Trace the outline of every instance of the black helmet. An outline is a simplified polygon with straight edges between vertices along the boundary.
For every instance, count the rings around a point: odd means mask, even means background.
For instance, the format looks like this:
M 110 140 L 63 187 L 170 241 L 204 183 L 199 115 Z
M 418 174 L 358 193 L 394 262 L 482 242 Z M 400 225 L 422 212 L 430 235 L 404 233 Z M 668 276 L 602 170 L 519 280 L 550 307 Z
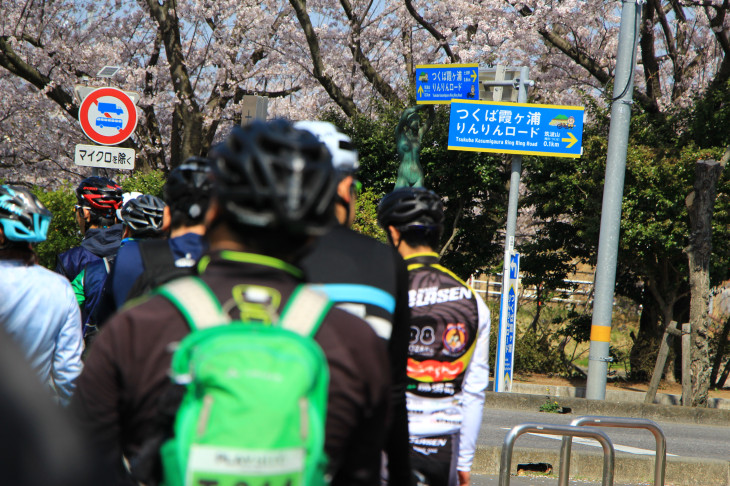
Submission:
M 295 129 L 289 121 L 276 120 L 267 123 L 256 121 L 244 127 L 235 126 L 225 142 L 214 148 L 211 154 L 215 193 L 220 201 L 224 215 L 235 223 L 247 226 L 281 229 L 293 234 L 319 234 L 334 222 L 333 200 L 336 189 L 336 176 L 329 151 L 310 132 Z
M 151 195 L 145 194 L 132 199 L 126 202 L 121 211 L 123 224 L 131 228 L 134 237 L 152 237 L 161 235 L 162 231 L 165 204 L 161 199 Z
M 404 187 L 395 190 L 383 197 L 377 208 L 378 223 L 382 227 L 393 226 L 397 228 L 409 226 L 442 226 L 444 218 L 444 211 L 441 199 L 436 193 L 421 187 Z
M 202 217 L 207 208 L 211 192 L 210 163 L 209 159 L 194 156 L 187 159 L 182 164 L 171 171 L 163 188 L 165 201 L 170 207 L 172 211 L 179 211 L 184 213 L 192 219 L 197 219 Z
M 122 191 L 121 187 L 111 180 L 107 178 L 94 176 L 84 179 L 79 185 L 76 190 L 76 194 L 79 205 L 90 209 L 92 213 L 100 217 L 108 219 L 114 219 L 116 210 L 122 206 Z
M 0 185 L 0 225 L 2 225 L 4 236 L 10 241 L 19 241 L 33 243 L 45 241 L 52 214 L 28 189 L 14 186 Z

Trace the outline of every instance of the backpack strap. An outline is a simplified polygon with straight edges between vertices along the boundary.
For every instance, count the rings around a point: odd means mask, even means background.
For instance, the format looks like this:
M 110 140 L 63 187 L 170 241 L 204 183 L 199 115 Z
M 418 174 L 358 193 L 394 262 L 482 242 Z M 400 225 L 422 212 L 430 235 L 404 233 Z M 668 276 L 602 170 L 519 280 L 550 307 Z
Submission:
M 333 303 L 323 294 L 314 290 L 306 285 L 299 285 L 294 291 L 282 312 L 279 321 L 279 325 L 283 328 L 295 332 L 300 335 L 310 337 L 314 336 Z
M 192 330 L 202 330 L 231 322 L 230 316 L 223 310 L 219 301 L 210 288 L 200 278 L 191 276 L 174 280 L 158 288 L 154 291 L 170 300 L 181 312 Z
M 139 241 L 138 246 L 143 265 L 144 273 L 146 275 L 150 274 L 154 275 L 160 271 L 166 270 L 175 266 L 175 259 L 167 239 L 148 239 Z

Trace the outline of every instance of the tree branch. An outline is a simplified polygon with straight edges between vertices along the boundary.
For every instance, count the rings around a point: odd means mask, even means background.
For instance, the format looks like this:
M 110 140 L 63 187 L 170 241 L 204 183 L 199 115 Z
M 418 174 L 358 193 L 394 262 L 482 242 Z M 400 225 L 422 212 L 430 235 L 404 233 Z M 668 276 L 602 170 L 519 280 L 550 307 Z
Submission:
M 12 73 L 32 84 L 40 90 L 45 92 L 45 95 L 56 103 L 73 118 L 78 118 L 78 107 L 74 100 L 72 95 L 63 90 L 60 86 L 54 85 L 52 80 L 47 76 L 42 74 L 36 67 L 29 64 L 19 57 L 10 44 L 8 36 L 0 36 L 0 65 Z
M 434 37 L 438 41 L 440 49 L 441 47 L 449 58 L 451 63 L 457 63 L 460 61 L 460 57 L 452 51 L 445 36 L 438 31 L 432 24 L 428 22 L 417 12 L 412 3 L 412 0 L 403 0 L 408 11 L 414 19 Z
M 464 203 L 464 199 L 459 197 L 459 206 L 457 210 L 452 228 L 452 233 L 447 241 L 442 248 L 440 252 L 440 257 L 444 255 L 452 243 L 455 238 L 458 231 L 458 223 L 463 213 Z
M 393 88 L 386 82 L 374 68 L 365 54 L 363 53 L 360 40 L 362 27 L 361 20 L 357 18 L 349 1 L 350 0 L 339 0 L 352 27 L 352 42 L 350 47 L 353 57 L 363 73 L 368 80 L 382 97 L 392 105 L 401 106 L 403 104 Z
M 345 113 L 348 117 L 352 118 L 359 115 L 359 111 L 351 97 L 346 96 L 329 75 L 325 74 L 325 69 L 320 50 L 319 42 L 306 9 L 306 0 L 290 0 L 290 3 L 294 9 L 300 24 L 305 35 L 312 59 L 314 77 L 318 80 L 330 97 Z

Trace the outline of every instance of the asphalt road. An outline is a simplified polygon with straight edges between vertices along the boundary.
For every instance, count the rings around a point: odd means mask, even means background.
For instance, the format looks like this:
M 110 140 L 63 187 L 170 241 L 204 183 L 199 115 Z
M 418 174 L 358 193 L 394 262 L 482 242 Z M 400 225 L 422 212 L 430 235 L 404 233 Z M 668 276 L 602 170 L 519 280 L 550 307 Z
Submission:
M 718 459 L 726 461 L 730 459 L 730 426 L 708 426 L 681 424 L 656 421 L 665 434 L 667 446 L 667 454 L 683 457 Z M 495 446 L 501 446 L 508 431 L 514 426 L 528 422 L 559 424 L 568 424 L 578 416 L 574 414 L 557 414 L 512 410 L 493 409 L 485 410 L 478 440 L 479 444 Z M 618 458 L 622 453 L 653 455 L 656 445 L 654 437 L 649 431 L 603 427 L 602 430 L 612 439 Z M 551 438 L 535 435 L 525 434 L 517 439 L 514 447 L 529 447 L 560 450 L 560 437 Z M 600 446 L 598 442 L 586 439 L 587 445 L 579 443 L 574 438 L 573 451 L 587 450 L 600 451 Z
M 510 477 L 510 486 L 557 486 L 558 482 L 557 478 L 529 477 Z M 496 486 L 500 483 L 498 476 L 472 474 L 471 479 L 471 486 Z M 587 481 L 581 480 L 571 480 L 569 483 L 570 486 L 601 486 L 600 482 Z M 614 483 L 614 486 L 632 486 L 647 485 L 652 483 L 633 483 L 629 485 L 625 483 Z

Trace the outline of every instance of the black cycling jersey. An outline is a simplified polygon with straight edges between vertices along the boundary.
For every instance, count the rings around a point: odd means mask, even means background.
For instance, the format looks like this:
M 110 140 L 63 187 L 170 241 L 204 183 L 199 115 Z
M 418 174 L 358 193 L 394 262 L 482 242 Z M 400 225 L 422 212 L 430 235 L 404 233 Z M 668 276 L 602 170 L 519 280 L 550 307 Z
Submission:
M 393 248 L 345 227 L 338 226 L 319 238 L 311 252 L 302 259 L 300 265 L 304 270 L 308 282 L 325 284 L 321 287 L 338 306 L 355 314 L 367 321 L 380 337 L 387 341 L 393 387 L 391 399 L 391 414 L 392 422 L 386 447 L 390 484 L 408 484 L 411 480 L 408 453 L 408 427 L 405 400 L 406 372 L 409 320 L 409 310 L 407 302 L 408 274 L 402 258 Z
M 408 391 L 418 396 L 439 398 L 460 393 L 467 368 L 474 352 L 479 325 L 479 313 L 475 293 L 461 282 L 449 271 L 438 264 L 438 255 L 429 253 L 407 258 L 410 284 L 409 293 L 409 305 L 411 309 L 409 354 L 408 365 Z

